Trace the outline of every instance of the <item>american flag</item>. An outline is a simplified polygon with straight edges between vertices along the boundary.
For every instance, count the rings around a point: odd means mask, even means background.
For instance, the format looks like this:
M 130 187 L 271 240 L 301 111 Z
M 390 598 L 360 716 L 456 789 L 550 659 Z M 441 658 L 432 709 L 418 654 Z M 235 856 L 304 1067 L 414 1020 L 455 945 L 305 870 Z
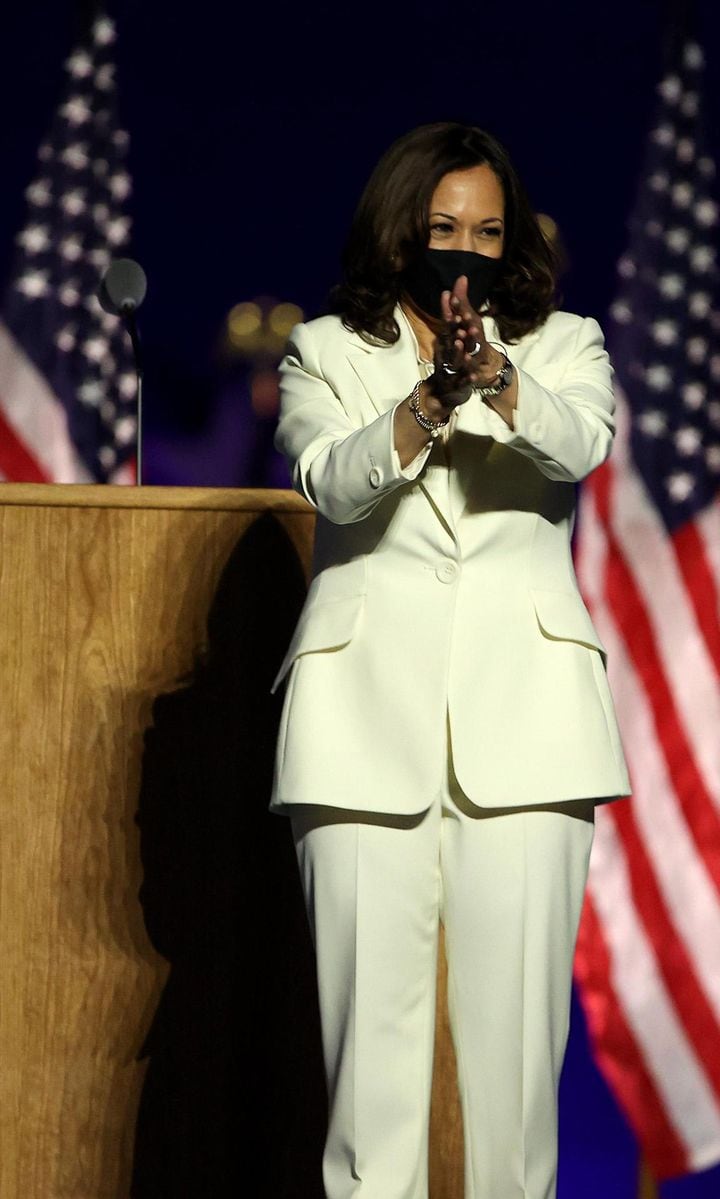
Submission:
M 110 261 L 128 241 L 131 221 L 122 209 L 130 191 L 130 178 L 125 166 L 129 135 L 117 126 L 115 70 L 111 55 L 116 30 L 112 21 L 101 9 L 66 63 L 65 91 L 48 136 L 38 150 L 38 173 L 27 190 L 28 220 L 17 238 L 18 252 L 0 318 L 0 478 L 12 481 L 59 482 L 132 482 L 136 435 L 136 385 L 128 339 L 118 319 L 103 312 L 96 297 L 99 281 Z
M 658 88 L 658 107 L 630 229 L 628 248 L 620 260 L 618 295 L 612 307 L 608 342 L 615 367 L 618 428 L 613 457 L 584 484 L 580 506 L 578 569 L 580 584 L 609 654 L 609 672 L 632 777 L 633 799 L 599 808 L 587 898 L 578 942 L 576 975 L 597 1059 L 636 1132 L 651 1172 L 658 1180 L 709 1167 L 720 1161 L 720 576 L 720 319 L 716 257 L 719 207 L 712 196 L 714 165 L 703 136 L 703 51 L 694 38 L 683 33 Z

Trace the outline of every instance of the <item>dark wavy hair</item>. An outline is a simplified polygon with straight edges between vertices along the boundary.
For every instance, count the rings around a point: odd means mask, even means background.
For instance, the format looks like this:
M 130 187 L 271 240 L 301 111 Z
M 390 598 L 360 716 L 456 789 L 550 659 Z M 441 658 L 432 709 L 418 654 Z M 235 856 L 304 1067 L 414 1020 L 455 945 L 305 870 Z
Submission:
M 440 180 L 449 173 L 487 163 L 501 181 L 505 203 L 505 234 L 501 273 L 488 298 L 488 312 L 495 318 L 502 340 L 509 344 L 542 325 L 556 305 L 557 278 L 560 265 L 556 251 L 544 234 L 505 148 L 491 135 L 477 127 L 456 123 L 436 123 L 417 127 L 393 143 L 378 162 L 366 186 L 353 219 L 343 255 L 342 281 L 331 291 L 329 309 L 341 315 L 344 325 L 367 339 L 393 345 L 401 335 L 393 311 L 402 294 L 402 276 L 397 264 L 407 265 L 420 250 L 428 245 L 430 201 Z

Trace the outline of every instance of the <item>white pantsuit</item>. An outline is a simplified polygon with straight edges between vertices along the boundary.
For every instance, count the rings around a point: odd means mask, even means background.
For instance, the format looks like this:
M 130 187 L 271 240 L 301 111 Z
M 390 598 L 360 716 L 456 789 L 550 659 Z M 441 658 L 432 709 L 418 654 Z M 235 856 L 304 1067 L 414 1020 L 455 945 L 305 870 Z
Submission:
M 438 919 L 445 925 L 449 1006 L 465 1122 L 465 1199 L 554 1199 L 557 1149 L 557 1086 L 567 1039 L 571 964 L 593 833 L 590 804 L 559 809 L 472 809 L 456 791 L 418 817 L 397 817 L 324 808 L 298 808 L 292 823 L 318 961 L 319 990 L 331 1116 L 324 1162 L 326 1193 L 334 1199 L 428 1199 L 428 1126 L 432 1071 Z
M 571 961 L 593 828 L 574 805 L 628 794 L 629 785 L 605 672 L 604 651 L 577 589 L 570 551 L 576 483 L 608 454 L 613 433 L 610 369 L 597 322 L 560 312 L 507 352 L 518 372 L 519 390 L 513 430 L 475 394 L 458 410 L 445 445 L 439 439 L 403 471 L 393 445 L 393 414 L 423 370 L 412 331 L 398 308 L 401 337 L 394 346 L 369 345 L 330 316 L 295 329 L 282 370 L 282 403 L 277 442 L 291 463 L 295 486 L 318 510 L 313 581 L 279 678 L 288 680 L 278 745 L 273 808 L 291 813 L 316 949 L 330 1107 L 324 1181 L 329 1199 L 427 1199 L 426 1158 L 438 917 L 446 924 L 453 1031 L 459 1065 L 467 1150 L 466 1199 L 552 1199 L 555 1183 L 557 1081 L 566 1041 Z M 486 338 L 500 342 L 497 327 L 485 317 Z

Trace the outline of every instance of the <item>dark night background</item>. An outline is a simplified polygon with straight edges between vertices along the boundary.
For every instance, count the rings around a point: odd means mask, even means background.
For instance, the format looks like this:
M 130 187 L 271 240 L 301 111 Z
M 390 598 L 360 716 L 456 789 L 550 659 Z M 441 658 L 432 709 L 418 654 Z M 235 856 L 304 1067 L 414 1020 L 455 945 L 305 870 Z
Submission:
M 228 371 L 217 351 L 224 319 L 232 305 L 262 295 L 293 302 L 312 316 L 333 282 L 347 223 L 368 173 L 388 143 L 417 123 L 455 118 L 485 126 L 508 146 L 537 210 L 551 214 L 561 229 L 572 267 L 564 282 L 564 308 L 604 320 L 614 289 L 615 264 L 624 246 L 625 225 L 638 181 L 662 58 L 667 5 L 649 0 L 610 0 L 585 6 L 569 0 L 547 5 L 475 3 L 455 5 L 417 0 L 413 5 L 248 4 L 209 0 L 199 6 L 160 0 L 132 0 L 108 4 L 118 23 L 117 55 L 122 124 L 129 130 L 134 233 L 131 251 L 146 268 L 150 289 L 140 317 L 146 356 L 147 483 L 217 484 L 260 481 L 239 474 L 250 410 L 223 410 Z M 0 283 L 12 268 L 13 240 L 25 218 L 24 190 L 34 176 L 37 151 L 62 86 L 62 64 L 74 39 L 76 6 L 68 0 L 26 0 L 3 14 L 0 47 L 0 93 L 4 117 L 0 129 Z M 560 1199 L 636 1199 L 636 1154 L 630 1135 L 588 1059 L 578 1010 L 564 1082 Z M 707 113 L 711 148 L 720 160 L 720 7 L 715 0 L 697 0 L 698 33 L 707 57 Z M 666 1184 L 665 1199 L 719 1195 L 720 1169 L 687 1183 Z
M 472 3 L 459 9 L 422 0 L 407 8 L 375 3 L 344 8 L 327 3 L 247 5 L 211 0 L 202 5 L 171 4 L 168 0 L 109 0 L 117 22 L 121 118 L 131 137 L 133 253 L 146 267 L 150 285 L 141 323 L 147 358 L 145 410 L 146 482 L 192 484 L 256 484 L 286 481 L 279 470 L 258 468 L 257 455 L 266 456 L 272 429 L 257 430 L 240 374 L 219 354 L 224 318 L 235 303 L 267 295 L 297 304 L 310 316 L 319 309 L 334 278 L 348 220 L 371 167 L 392 139 L 418 123 L 458 118 L 488 127 L 510 148 L 535 206 L 559 222 L 572 267 L 564 282 L 564 307 L 603 319 L 613 294 L 615 262 L 623 249 L 626 217 L 634 196 L 663 50 L 666 5 L 658 0 L 613 0 L 587 7 L 565 0 L 549 5 Z M 72 43 L 78 0 L 27 0 L 4 17 L 0 57 L 2 190 L 0 194 L 0 280 L 8 278 L 14 238 L 24 219 L 24 189 L 34 175 L 35 155 L 61 88 L 63 60 Z M 699 32 L 707 53 L 711 139 L 717 156 L 720 134 L 712 115 L 720 111 L 720 13 L 714 0 L 697 0 Z

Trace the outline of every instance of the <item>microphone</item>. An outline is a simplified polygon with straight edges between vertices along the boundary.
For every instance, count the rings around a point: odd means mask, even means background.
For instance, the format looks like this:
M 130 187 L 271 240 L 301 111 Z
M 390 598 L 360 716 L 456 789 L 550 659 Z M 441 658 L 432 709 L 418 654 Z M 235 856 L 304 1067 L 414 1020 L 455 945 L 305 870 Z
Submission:
M 101 281 L 98 298 L 103 309 L 113 315 L 126 316 L 137 309 L 143 302 L 147 288 L 147 280 L 144 270 L 135 260 L 120 257 L 111 263 Z
M 136 484 L 142 485 L 142 412 L 143 368 L 140 342 L 136 322 L 136 310 L 143 302 L 147 288 L 147 279 L 143 268 L 133 259 L 122 258 L 112 261 L 102 278 L 98 292 L 98 299 L 102 308 L 112 315 L 121 316 L 131 340 L 137 378 L 137 433 Z

